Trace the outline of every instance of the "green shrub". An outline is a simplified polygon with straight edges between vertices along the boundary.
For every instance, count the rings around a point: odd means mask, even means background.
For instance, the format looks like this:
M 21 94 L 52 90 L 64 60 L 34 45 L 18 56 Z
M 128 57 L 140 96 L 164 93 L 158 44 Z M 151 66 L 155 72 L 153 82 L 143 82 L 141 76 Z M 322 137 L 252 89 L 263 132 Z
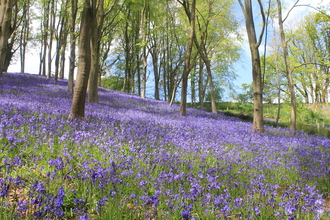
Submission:
M 103 77 L 101 80 L 101 86 L 107 88 L 119 91 L 122 90 L 124 82 L 124 78 L 123 77 L 113 76 L 106 76 L 108 77 Z

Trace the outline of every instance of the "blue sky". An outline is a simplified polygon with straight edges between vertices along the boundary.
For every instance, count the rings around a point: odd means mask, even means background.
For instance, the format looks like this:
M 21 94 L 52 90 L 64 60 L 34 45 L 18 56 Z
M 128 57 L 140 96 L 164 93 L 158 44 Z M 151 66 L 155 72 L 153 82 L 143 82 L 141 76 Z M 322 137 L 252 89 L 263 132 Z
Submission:
M 245 29 L 244 17 L 242 13 L 239 5 L 237 4 L 236 10 L 237 14 L 237 18 L 241 21 L 241 26 L 244 40 L 242 43 L 243 49 L 241 58 L 235 65 L 236 72 L 239 76 L 235 83 L 238 87 L 243 83 L 252 83 L 252 77 L 251 58 L 248 43 L 247 37 Z M 305 7 L 301 6 L 302 7 L 296 7 L 291 11 L 289 16 L 285 23 L 285 25 L 291 26 L 305 15 L 314 10 L 309 7 Z M 310 5 L 317 8 L 320 4 L 325 5 L 330 3 L 330 0 L 300 0 L 298 5 Z M 282 0 L 284 7 L 283 5 L 284 11 L 283 16 L 286 16 L 288 11 L 294 4 L 297 0 Z M 254 13 L 259 13 L 257 2 L 253 0 L 254 6 Z M 255 20 L 257 28 L 257 31 L 260 31 L 260 18 Z M 272 34 L 269 30 L 268 33 L 268 39 L 270 39 Z M 260 48 L 262 54 L 264 50 L 263 44 Z M 259 35 L 259 32 L 256 33 Z M 266 10 L 266 6 L 264 9 Z M 277 21 L 276 22 L 277 25 Z

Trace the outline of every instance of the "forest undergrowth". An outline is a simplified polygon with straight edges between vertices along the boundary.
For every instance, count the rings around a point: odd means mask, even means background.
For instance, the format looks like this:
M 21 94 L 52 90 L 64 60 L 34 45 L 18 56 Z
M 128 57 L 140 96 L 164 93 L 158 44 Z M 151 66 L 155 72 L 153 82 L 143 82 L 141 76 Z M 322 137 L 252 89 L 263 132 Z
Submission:
M 99 104 L 86 103 L 86 117 L 82 120 L 68 120 L 72 94 L 67 91 L 67 80 L 61 80 L 57 82 L 37 75 L 14 73 L 5 73 L 0 80 L 0 219 L 149 219 L 330 219 L 330 140 L 323 136 L 311 135 L 299 130 L 296 135 L 291 135 L 289 129 L 265 125 L 265 133 L 251 133 L 251 123 L 221 113 L 215 114 L 200 110 L 188 108 L 186 117 L 179 116 L 179 106 L 163 102 L 102 88 L 99 89 Z

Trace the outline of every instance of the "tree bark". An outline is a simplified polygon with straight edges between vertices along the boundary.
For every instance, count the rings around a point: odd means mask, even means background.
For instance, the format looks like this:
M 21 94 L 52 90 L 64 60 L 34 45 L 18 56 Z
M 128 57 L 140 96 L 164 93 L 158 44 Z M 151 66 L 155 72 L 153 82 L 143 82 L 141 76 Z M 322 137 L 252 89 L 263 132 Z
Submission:
M 160 99 L 159 94 L 159 83 L 160 77 L 159 73 L 158 58 L 159 52 L 156 45 L 158 44 L 155 42 L 150 51 L 152 58 L 154 74 L 154 87 L 155 85 L 154 92 L 154 97 L 157 101 L 158 100 Z M 166 93 L 165 96 L 166 98 Z
M 260 61 L 259 48 L 264 30 L 264 15 L 261 1 L 259 0 L 258 1 L 260 9 L 263 19 L 263 24 L 261 33 L 257 42 L 257 39 L 254 21 L 253 17 L 252 4 L 251 0 L 244 0 L 244 4 L 239 0 L 239 3 L 242 9 L 245 19 L 246 27 L 250 49 L 252 65 L 253 91 L 254 89 L 254 109 L 253 120 L 252 131 L 257 132 L 264 132 L 263 117 L 263 101 L 262 92 L 263 94 L 262 87 L 263 87 Z
M 50 5 L 51 3 L 50 16 L 49 14 L 50 18 L 49 35 L 48 53 L 48 71 L 47 78 L 51 78 L 52 76 L 52 54 L 53 40 L 55 31 L 56 13 L 56 8 L 55 1 L 53 0 L 51 0 Z
M 190 22 L 190 32 L 188 44 L 185 58 L 183 74 L 182 80 L 181 97 L 180 112 L 180 116 L 186 116 L 187 93 L 188 79 L 189 73 L 191 69 L 191 65 L 190 60 L 192 52 L 193 43 L 195 31 L 195 18 L 196 0 L 192 0 L 190 16 L 189 20 Z M 183 1 L 184 7 L 188 7 L 187 2 L 188 1 Z
M 289 88 L 291 104 L 291 112 L 290 125 L 290 129 L 291 133 L 295 133 L 296 129 L 296 98 L 293 80 L 292 76 L 292 72 L 290 69 L 290 64 L 288 56 L 288 48 L 287 43 L 285 37 L 283 25 L 282 12 L 281 1 L 277 0 L 278 12 L 278 20 L 280 32 L 281 42 L 283 49 L 283 53 L 286 70 L 285 69 L 287 79 L 288 79 Z
M 76 23 L 77 7 L 78 0 L 71 0 L 71 12 L 70 31 L 70 50 L 69 67 L 68 86 L 68 90 L 69 92 L 73 92 L 74 84 L 74 72 L 75 66 L 76 52 L 75 54 L 76 46 L 76 40 L 75 27 Z
M 199 72 L 198 87 L 199 99 L 199 103 L 202 109 L 204 106 L 204 85 L 203 81 L 204 79 L 203 68 L 204 70 L 204 64 L 202 58 L 199 58 Z
M 40 62 L 42 62 L 42 70 L 41 72 L 43 76 L 46 76 L 46 56 L 48 44 L 49 23 L 50 5 L 50 0 L 48 0 L 44 3 L 46 4 L 44 8 L 43 9 L 43 19 L 42 23 L 43 35 L 43 50 L 41 56 Z
M 70 113 L 69 118 L 76 119 L 80 119 L 84 118 L 87 86 L 88 82 L 89 74 L 91 67 L 91 47 L 90 43 L 92 30 L 91 22 L 92 18 L 92 12 L 90 0 L 85 0 L 84 6 L 81 19 L 80 33 L 79 46 L 78 44 L 79 51 L 78 70 L 76 86 L 75 85 L 71 109 Z
M 91 103 L 97 103 L 98 101 L 98 83 L 100 71 L 100 45 L 104 15 L 104 0 L 93 0 L 94 4 L 92 8 L 92 13 L 93 17 L 91 23 L 92 21 L 93 32 L 92 30 L 91 41 L 91 69 L 90 76 L 88 84 L 88 101 Z
M 58 79 L 59 78 L 63 78 L 63 70 L 65 58 L 64 59 L 65 54 L 66 44 L 67 38 L 66 40 L 67 32 L 67 16 L 68 18 L 67 11 L 69 1 L 67 0 L 66 1 L 62 0 L 61 5 L 61 9 L 56 30 L 57 30 L 55 34 L 56 41 L 56 45 L 55 66 L 55 72 L 54 77 L 55 83 Z
M 21 72 L 24 73 L 25 71 L 25 60 L 27 44 L 29 38 L 30 24 L 29 26 L 30 18 L 30 0 L 26 0 L 28 1 L 24 1 L 23 6 L 23 13 L 22 17 L 23 17 L 22 23 L 22 27 L 20 35 L 20 56 Z
M 1 0 L 0 22 L 0 76 L 2 76 L 2 73 L 5 68 L 5 64 L 6 58 L 8 51 L 8 41 L 10 37 L 12 28 L 11 25 L 12 15 L 12 11 L 14 2 L 10 0 Z
M 148 10 L 148 0 L 144 0 L 144 3 L 141 15 L 141 25 L 142 43 L 142 59 L 143 63 L 142 70 L 142 82 L 141 97 L 144 98 L 146 97 L 146 90 L 147 72 L 147 29 Z

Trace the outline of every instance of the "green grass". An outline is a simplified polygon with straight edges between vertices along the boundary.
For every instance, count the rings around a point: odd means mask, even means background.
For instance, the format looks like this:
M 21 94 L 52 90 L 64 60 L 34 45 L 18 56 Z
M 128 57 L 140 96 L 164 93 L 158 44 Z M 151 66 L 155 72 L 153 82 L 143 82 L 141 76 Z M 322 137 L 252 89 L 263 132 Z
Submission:
M 297 130 L 302 130 L 310 134 L 315 134 L 330 137 L 330 110 L 324 110 L 324 106 L 320 104 L 319 105 L 299 104 L 297 106 Z M 291 107 L 289 103 L 282 103 L 280 107 L 280 114 L 279 123 L 276 123 L 276 119 L 278 110 L 278 104 L 263 104 L 263 114 L 265 119 L 264 123 L 272 126 L 279 127 L 290 127 Z M 253 121 L 253 103 L 243 103 L 223 102 L 221 103 L 217 103 L 217 110 L 221 111 L 230 116 L 235 116 L 247 121 Z M 198 104 L 194 105 L 188 104 L 189 107 L 193 107 L 209 111 L 211 111 L 211 107 L 210 103 L 204 103 L 203 109 Z

